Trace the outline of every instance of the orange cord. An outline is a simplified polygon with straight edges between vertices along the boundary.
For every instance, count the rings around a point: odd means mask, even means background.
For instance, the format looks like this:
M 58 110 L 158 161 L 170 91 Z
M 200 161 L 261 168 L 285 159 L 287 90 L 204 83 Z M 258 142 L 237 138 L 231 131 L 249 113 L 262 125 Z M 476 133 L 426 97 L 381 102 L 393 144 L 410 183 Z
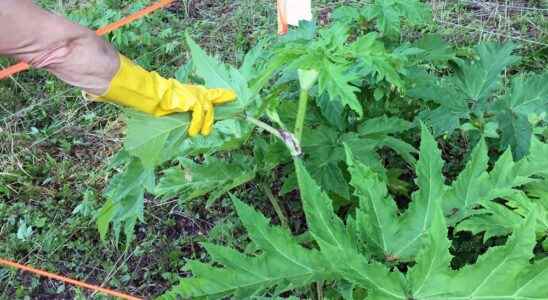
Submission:
M 163 7 L 170 5 L 174 0 L 162 0 L 155 3 L 150 6 L 143 9 L 114 23 L 107 25 L 97 30 L 96 33 L 98 36 L 102 36 L 143 17 Z
M 6 260 L 0 258 L 0 266 L 12 267 L 20 270 L 30 272 L 40 276 L 46 277 L 55 280 L 67 283 L 71 285 L 103 293 L 107 295 L 113 296 L 118 298 L 130 300 L 142 300 L 142 298 L 139 298 L 122 293 L 97 286 L 76 280 L 37 269 L 14 262 Z
M 157 10 L 166 6 L 170 5 L 174 0 L 161 0 L 137 12 L 118 21 L 111 24 L 105 26 L 99 29 L 95 32 L 97 36 L 102 36 L 107 34 L 117 29 L 141 18 Z M 0 71 L 0 80 L 1 80 L 14 75 L 17 73 L 30 69 L 30 66 L 24 62 L 19 63 L 9 67 Z
M 13 75 L 20 72 L 30 69 L 30 65 L 24 62 L 20 62 L 18 63 L 0 71 L 0 80 L 4 79 Z

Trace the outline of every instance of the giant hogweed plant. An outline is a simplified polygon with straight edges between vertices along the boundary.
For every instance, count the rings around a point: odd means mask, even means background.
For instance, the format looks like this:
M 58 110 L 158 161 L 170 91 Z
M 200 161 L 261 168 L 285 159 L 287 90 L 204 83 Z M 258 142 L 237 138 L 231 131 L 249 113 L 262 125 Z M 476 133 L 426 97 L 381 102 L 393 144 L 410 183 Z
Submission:
M 312 290 L 331 299 L 542 299 L 548 298 L 546 279 L 548 275 L 548 258 L 535 258 L 533 252 L 539 232 L 546 232 L 545 215 L 539 214 L 539 204 L 524 195 L 515 201 L 519 207 L 519 221 L 510 229 L 512 233 L 504 245 L 491 248 L 474 263 L 455 270 L 451 268 L 451 242 L 448 238 L 448 225 L 469 220 L 466 216 L 475 216 L 479 207 L 502 206 L 494 197 L 513 194 L 515 186 L 534 181 L 533 177 L 543 173 L 539 161 L 546 167 L 548 150 L 548 145 L 537 141 L 533 142 L 535 149 L 527 158 L 516 163 L 511 160 L 509 152 L 502 156 L 489 173 L 480 162 L 486 154 L 485 142 L 480 142 L 476 147 L 473 156 L 459 177 L 448 185 L 442 173 L 443 162 L 436 141 L 424 125 L 421 130 L 420 157 L 416 165 L 416 182 L 418 189 L 412 196 L 412 202 L 406 210 L 400 211 L 388 191 L 386 182 L 380 174 L 356 159 L 350 148 L 346 148 L 347 163 L 351 179 L 350 185 L 359 202 L 357 209 L 343 218 L 335 213 L 330 198 L 311 176 L 300 159 L 294 160 L 303 207 L 312 241 L 303 243 L 284 228 L 270 224 L 268 219 L 247 204 L 233 197 L 234 206 L 256 250 L 244 253 L 232 248 L 207 243 L 203 245 L 210 255 L 212 265 L 192 260 L 187 266 L 194 276 L 180 280 L 180 284 L 159 299 L 250 299 L 262 297 L 278 297 L 294 290 L 302 291 L 315 283 L 317 287 Z M 474 170 L 481 170 L 481 178 L 490 183 L 484 186 L 475 182 Z M 446 213 L 458 210 L 458 215 Z
M 309 23 L 272 45 L 261 44 L 247 54 L 241 67 L 226 66 L 208 55 L 187 37 L 193 60 L 177 72 L 178 79 L 196 78 L 211 87 L 230 87 L 240 95 L 236 102 L 219 108 L 214 132 L 211 137 L 186 139 L 187 115 L 175 115 L 158 119 L 128 110 L 128 132 L 124 149 L 111 164 L 119 172 L 111 181 L 105 193 L 108 200 L 98 213 L 97 222 L 103 239 L 111 227 L 117 240 L 124 232 L 129 247 L 136 223 L 144 220 L 144 193 L 160 200 L 178 198 L 182 202 L 206 196 L 208 206 L 232 189 L 249 181 L 270 176 L 272 169 L 282 164 L 288 169 L 285 190 L 300 188 L 313 241 L 301 245 L 284 229 L 269 226 L 266 219 L 238 200 L 234 200 L 236 208 L 258 252 L 246 253 L 212 245 L 205 245 L 216 267 L 195 262 L 188 264 L 195 277 L 185 280 L 166 297 L 197 298 L 249 297 L 253 295 L 278 295 L 283 291 L 302 288 L 314 282 L 328 290 L 332 287 L 347 299 L 363 299 L 366 294 L 375 299 L 453 299 L 489 295 L 497 278 L 501 278 L 498 268 L 533 274 L 504 291 L 506 299 L 520 299 L 531 293 L 544 275 L 545 261 L 531 266 L 526 264 L 536 237 L 540 241 L 546 236 L 546 175 L 548 151 L 545 144 L 532 135 L 529 154 L 516 162 L 507 150 L 492 168 L 487 155 L 487 145 L 481 138 L 462 174 L 448 185 L 441 174 L 442 162 L 432 136 L 423 128 L 420 161 L 416 161 L 417 150 L 397 136 L 414 128 L 414 124 L 389 114 L 405 98 L 406 93 L 415 83 L 415 75 L 430 69 L 433 63 L 461 62 L 450 48 L 435 36 L 427 36 L 414 43 L 396 44 L 391 36 L 360 24 L 375 21 L 363 13 L 351 18 L 342 18 L 331 27 L 318 29 Z M 447 238 L 441 238 L 448 225 L 458 231 L 485 232 L 485 238 L 513 234 L 507 245 L 490 251 L 475 266 L 456 271 L 448 269 Z M 412 194 L 410 208 L 401 212 L 386 191 L 395 189 L 391 177 L 377 150 L 393 149 L 417 175 L 418 191 Z M 474 292 L 466 294 L 464 287 L 465 278 L 488 276 L 494 277 L 477 286 Z M 330 199 L 348 204 L 351 213 L 342 219 L 334 215 Z M 305 88 L 297 70 L 309 69 L 319 77 Z M 286 144 L 295 152 L 297 143 L 303 153 L 293 169 Z M 306 119 L 294 115 L 309 97 L 313 100 L 306 110 Z M 304 127 L 298 139 L 287 134 L 299 121 Z M 432 266 L 424 257 L 440 254 L 440 263 Z M 501 260 L 505 255 L 517 255 L 519 263 Z M 403 264 L 411 268 L 401 273 L 394 266 Z M 311 190 L 316 192 L 314 202 L 310 196 Z M 431 282 L 452 282 L 448 286 Z M 324 220 L 314 219 L 321 212 Z M 317 222 L 328 222 L 317 228 Z M 345 178 L 352 178 L 350 186 Z M 348 256 L 337 256 L 339 251 Z M 404 188 L 403 195 L 411 193 Z
M 189 116 L 179 114 L 157 119 L 127 110 L 127 138 L 123 149 L 113 161 L 112 168 L 121 171 L 113 177 L 105 193 L 107 201 L 96 216 L 101 237 L 105 238 L 111 227 L 117 240 L 123 232 L 127 238 L 127 245 L 132 241 L 134 225 L 143 220 L 145 193 L 159 199 L 178 198 L 187 201 L 207 195 L 209 205 L 230 190 L 270 171 L 277 166 L 290 160 L 290 156 L 283 150 L 284 144 L 299 144 L 305 152 L 305 162 L 315 178 L 340 198 L 348 200 L 351 196 L 344 178 L 347 172 L 342 166 L 344 162 L 343 142 L 359 155 L 361 161 L 370 165 L 382 174 L 388 176 L 376 150 L 388 147 L 403 157 L 411 165 L 415 163 L 416 149 L 394 135 L 414 127 L 410 122 L 381 114 L 365 117 L 358 93 L 364 82 L 371 86 L 379 85 L 377 93 L 403 87 L 405 69 L 416 60 L 401 48 L 397 51 L 384 46 L 385 38 L 382 31 L 369 31 L 363 37 L 358 25 L 361 19 L 356 16 L 355 20 L 342 18 L 326 28 L 318 29 L 310 23 L 269 45 L 267 40 L 248 53 L 239 69 L 226 65 L 209 56 L 188 36 L 187 41 L 193 60 L 177 72 L 176 77 L 182 81 L 196 79 L 210 87 L 233 88 L 239 96 L 236 102 L 218 108 L 214 133 L 210 136 L 188 139 L 185 134 Z M 301 117 L 307 115 L 297 139 L 288 134 L 296 123 L 297 98 L 304 104 L 309 96 L 318 106 L 300 105 Z M 308 87 L 298 87 L 298 70 L 310 70 L 309 74 L 317 74 Z M 395 1 L 388 8 L 398 13 L 391 22 L 401 22 L 400 17 L 407 15 L 399 10 L 411 8 L 397 4 L 402 1 Z M 291 171 L 285 189 L 290 190 L 297 187 Z M 191 158 L 199 155 L 206 158 L 199 164 Z M 368 17 L 370 22 L 386 16 L 380 14 Z M 360 119 L 347 117 L 351 111 Z M 224 153 L 222 160 L 216 153 Z M 412 9 L 425 9 L 420 6 Z

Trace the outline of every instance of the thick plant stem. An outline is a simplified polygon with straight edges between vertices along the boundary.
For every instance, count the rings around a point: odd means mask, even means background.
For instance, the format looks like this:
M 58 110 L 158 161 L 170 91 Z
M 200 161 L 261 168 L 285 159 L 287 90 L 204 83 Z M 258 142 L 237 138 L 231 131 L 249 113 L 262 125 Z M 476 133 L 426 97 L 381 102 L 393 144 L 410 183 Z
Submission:
M 299 101 L 297 116 L 295 126 L 295 135 L 298 141 L 302 144 L 302 135 L 304 126 L 304 122 L 306 114 L 308 102 L 308 91 L 306 90 L 301 90 L 300 94 Z
M 247 115 L 246 120 L 256 126 L 268 132 L 282 141 L 289 149 L 292 156 L 297 156 L 301 155 L 301 149 L 298 140 L 295 139 L 294 135 L 284 130 L 279 130 L 259 120 Z
M 322 285 L 323 287 L 323 282 L 319 281 L 321 282 L 316 282 L 316 287 L 317 299 L 319 300 L 323 300 L 324 298 L 323 294 L 323 290 Z
M 276 197 L 273 195 L 271 190 L 267 183 L 261 183 L 261 188 L 267 197 L 270 201 L 279 219 L 282 226 L 283 227 L 289 230 L 289 226 L 288 221 L 284 214 L 282 209 Z
M 279 131 L 275 128 L 257 119 L 250 116 L 247 116 L 246 119 L 247 121 L 260 128 L 277 137 L 280 139 L 282 139 L 282 137 Z

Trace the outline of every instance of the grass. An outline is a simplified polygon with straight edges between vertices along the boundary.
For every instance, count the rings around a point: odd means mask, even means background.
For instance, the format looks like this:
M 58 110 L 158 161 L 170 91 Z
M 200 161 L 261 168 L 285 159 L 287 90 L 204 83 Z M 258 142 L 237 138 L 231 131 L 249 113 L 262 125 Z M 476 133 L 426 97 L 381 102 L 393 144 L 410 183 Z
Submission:
M 92 216 L 103 201 L 101 193 L 112 172 L 108 170 L 108 161 L 120 147 L 124 134 L 124 121 L 115 106 L 87 102 L 78 92 L 41 71 L 31 71 L 0 82 L 0 221 L 0 256 L 16 260 L 50 271 L 143 296 L 157 295 L 176 282 L 176 277 L 184 274 L 183 267 L 187 259 L 204 259 L 199 243 L 203 241 L 239 245 L 242 238 L 229 203 L 221 203 L 207 212 L 198 200 L 183 209 L 176 200 L 159 203 L 152 199 L 146 199 L 146 223 L 138 228 L 136 246 L 127 252 L 113 240 L 101 244 Z M 229 63 L 238 63 L 247 49 L 261 36 L 275 31 L 275 9 L 273 1 L 259 0 L 179 1 L 174 9 L 160 12 L 111 36 L 119 49 L 142 65 L 166 75 L 172 74 L 189 57 L 182 39 L 187 30 L 210 52 L 217 54 Z M 435 28 L 447 38 L 465 47 L 478 41 L 511 39 L 521 44 L 525 58 L 518 68 L 533 71 L 544 70 L 548 52 L 548 25 L 546 19 L 548 8 L 542 1 L 452 1 L 432 0 L 436 22 Z M 102 299 L 59 283 L 0 268 L 0 299 L 42 299 L 84 297 Z M 61 1 L 43 0 L 38 2 L 44 6 L 71 16 L 76 21 L 94 27 L 112 20 L 147 1 L 129 5 L 130 1 Z M 340 3 L 358 1 L 321 1 L 317 12 L 327 21 L 332 9 Z M 259 190 L 251 186 L 239 192 L 244 199 L 260 198 Z M 6 59 L 0 59 L 1 67 L 13 62 Z M 292 210 L 285 202 L 286 210 Z

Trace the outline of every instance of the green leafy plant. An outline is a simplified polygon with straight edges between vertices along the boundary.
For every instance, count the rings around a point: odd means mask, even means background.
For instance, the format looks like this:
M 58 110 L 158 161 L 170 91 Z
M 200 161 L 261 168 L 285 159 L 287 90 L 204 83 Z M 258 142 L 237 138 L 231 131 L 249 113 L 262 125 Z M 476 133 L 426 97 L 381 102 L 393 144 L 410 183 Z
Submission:
M 423 127 L 421 137 L 420 157 L 416 168 L 418 189 L 409 208 L 398 217 L 398 209 L 387 192 L 386 184 L 380 175 L 367 166 L 354 160 L 353 155 L 348 151 L 349 170 L 352 175 L 351 184 L 360 203 L 355 215 L 350 215 L 345 222 L 334 212 L 331 200 L 314 181 L 300 160 L 295 162 L 303 206 L 313 243 L 302 244 L 286 230 L 269 224 L 269 220 L 238 199 L 233 198 L 234 205 L 243 224 L 258 250 L 252 253 L 243 253 L 227 247 L 203 244 L 217 266 L 211 266 L 195 260 L 187 265 L 193 274 L 192 278 L 185 279 L 160 299 L 192 298 L 197 299 L 222 299 L 230 296 L 240 299 L 263 295 L 277 296 L 286 291 L 301 288 L 315 282 L 328 289 L 336 288 L 345 299 L 480 299 L 488 298 L 521 299 L 528 297 L 539 298 L 548 296 L 547 291 L 542 288 L 547 271 L 548 258 L 532 262 L 537 216 L 533 210 L 516 226 L 506 244 L 489 250 L 474 264 L 455 271 L 450 268 L 451 255 L 446 221 L 441 208 L 445 200 L 445 187 L 441 173 L 442 163 L 436 143 L 431 134 Z M 415 262 L 404 272 L 393 266 L 402 259 Z
M 467 218 L 456 226 L 457 231 L 466 230 L 476 233 L 485 231 L 484 239 L 488 239 L 493 236 L 504 236 L 511 232 L 514 227 L 521 223 L 526 216 L 533 212 L 537 212 L 537 234 L 540 240 L 547 235 L 548 231 L 547 221 L 546 196 L 543 192 L 543 188 L 547 175 L 546 171 L 548 166 L 548 148 L 546 144 L 533 139 L 530 154 L 518 162 L 513 162 L 510 150 L 506 151 L 498 160 L 491 171 L 487 173 L 487 147 L 483 141 L 476 147 L 466 168 L 452 185 L 446 204 L 446 213 L 450 215 L 450 223 L 455 223 L 462 219 Z M 525 184 L 525 190 L 517 189 Z
M 162 179 L 158 188 L 156 188 L 156 168 L 166 162 L 190 154 L 212 153 L 239 147 L 251 131 L 251 126 L 243 122 L 244 111 L 257 103 L 257 99 L 250 91 L 246 81 L 240 71 L 232 67 L 225 66 L 207 55 L 188 37 L 187 41 L 192 51 L 197 74 L 205 80 L 208 86 L 230 88 L 236 91 L 239 96 L 237 101 L 219 108 L 216 113 L 215 133 L 207 138 L 187 139 L 186 132 L 190 120 L 188 114 L 177 114 L 161 118 L 156 118 L 137 112 L 127 111 L 127 137 L 123 150 L 114 161 L 114 167 L 121 168 L 122 172 L 113 177 L 105 193 L 108 200 L 98 213 L 97 221 L 101 235 L 105 237 L 111 223 L 117 240 L 123 227 L 127 240 L 128 246 L 133 237 L 133 228 L 138 220 L 143 221 L 143 204 L 145 192 L 157 194 L 161 197 L 174 191 L 182 192 L 185 187 L 181 186 L 184 181 L 176 183 L 177 187 L 169 184 L 177 174 L 177 169 L 165 170 L 170 175 Z M 210 191 L 199 188 L 202 183 L 188 179 L 193 190 L 190 198 L 204 195 Z M 249 172 L 242 170 L 242 176 Z M 246 176 L 249 180 L 254 177 Z M 225 179 L 225 184 L 230 185 Z
M 128 134 L 124 148 L 111 165 L 117 171 L 105 193 L 107 201 L 96 216 L 102 239 L 112 230 L 117 241 L 123 231 L 128 248 L 133 238 L 133 227 L 144 220 L 144 197 L 153 197 L 158 201 L 175 199 L 182 205 L 196 198 L 205 200 L 206 209 L 238 186 L 254 182 L 270 202 L 282 227 L 273 226 L 263 215 L 232 195 L 232 202 L 251 242 L 244 250 L 204 242 L 211 264 L 192 260 L 186 267 L 193 274 L 161 298 L 223 299 L 229 297 L 240 299 L 294 295 L 350 299 L 518 299 L 547 296 L 540 288 L 548 261 L 533 254 L 537 242 L 546 244 L 547 223 L 546 189 L 548 148 L 540 134 L 546 109 L 545 75 L 515 76 L 510 91 L 501 90 L 501 73 L 516 61 L 513 45 L 480 44 L 476 49 L 478 60 L 463 59 L 437 35 L 426 35 L 413 42 L 396 38 L 407 25 L 424 25 L 430 17 L 427 9 L 417 1 L 378 0 L 363 10 L 337 9 L 333 23 L 322 29 L 307 21 L 284 37 L 266 39 L 248 52 L 239 68 L 223 64 L 206 54 L 187 34 L 186 40 L 193 59 L 177 71 L 178 80 L 234 89 L 239 97 L 236 102 L 217 109 L 215 129 L 210 137 L 187 138 L 188 115 L 180 114 L 158 119 L 134 112 L 127 111 Z M 458 130 L 473 132 L 473 149 L 459 176 L 444 177 L 444 162 L 435 137 Z M 484 240 L 509 236 L 505 245 L 492 247 L 473 264 L 454 270 L 452 266 L 451 238 L 462 231 L 483 235 Z M 280 204 L 269 187 L 281 182 L 281 194 L 299 190 L 308 229 L 303 236 L 295 236 Z M 492 139 L 499 139 L 503 151 L 487 149 Z M 415 149 L 416 128 L 420 126 L 420 148 Z M 422 121 L 410 122 L 417 114 Z M 501 289 L 500 282 L 512 281 Z M 437 72 L 449 75 L 436 77 Z
M 289 160 L 287 153 L 269 157 L 270 161 L 261 161 L 238 149 L 252 148 L 262 138 L 260 134 L 253 134 L 256 127 L 283 140 L 282 134 L 288 136 L 288 129 L 300 124 L 296 134 L 299 138 L 281 143 L 297 143 L 306 153 L 306 163 L 314 175 L 328 190 L 348 201 L 351 195 L 343 178 L 346 172 L 342 167 L 345 143 L 365 161 L 387 176 L 377 151 L 390 147 L 410 164 L 414 164 L 416 149 L 393 135 L 413 128 L 412 124 L 402 119 L 382 115 L 349 122 L 345 121 L 345 105 L 362 117 L 363 109 L 358 97 L 362 81 L 404 87 L 398 69 L 405 56 L 385 49 L 381 37 L 374 31 L 353 41 L 350 32 L 354 26 L 340 21 L 325 29 L 316 30 L 313 24 L 307 24 L 301 30 L 279 40 L 276 47 L 268 51 L 263 42 L 248 53 L 239 69 L 221 63 L 208 55 L 187 35 L 187 41 L 193 60 L 177 72 L 178 79 L 184 81 L 192 78 L 211 87 L 232 88 L 238 95 L 238 101 L 217 109 L 215 129 L 211 136 L 188 139 L 185 133 L 189 120 L 187 115 L 179 114 L 158 119 L 127 110 L 127 140 L 114 168 L 121 171 L 112 180 L 105 194 L 108 201 L 99 212 L 97 219 L 101 234 L 104 239 L 111 224 L 117 240 L 123 229 L 129 243 L 133 236 L 131 230 L 138 221 L 143 221 L 143 208 L 144 194 L 148 193 L 160 199 L 168 197 L 181 197 L 185 201 L 208 195 L 210 204 L 229 190 L 247 182 Z M 301 82 L 301 100 L 310 97 L 318 103 L 320 115 L 304 101 L 298 108 L 291 93 L 283 92 L 294 88 L 298 71 L 315 75 L 308 83 Z M 284 187 L 285 192 L 297 188 L 292 170 Z M 254 149 L 269 152 L 278 150 L 281 142 L 270 140 L 266 143 L 273 149 Z M 192 162 L 190 158 L 199 155 L 212 156 L 199 163 Z M 213 155 L 234 151 L 226 162 Z M 226 169 L 227 173 L 211 174 L 214 168 Z M 216 190 L 203 187 L 208 183 L 217 182 Z M 295 120 L 294 108 L 301 111 L 299 120 Z M 271 77 L 277 78 L 276 84 L 267 85 Z M 360 139 L 368 139 L 369 143 L 359 143 Z M 258 169 L 249 167 L 254 165 L 263 165 Z M 277 129 L 262 121 L 275 124 Z M 324 64 L 316 65 L 319 58 Z
M 144 195 L 149 194 L 160 200 L 177 197 L 183 202 L 206 196 L 208 206 L 231 189 L 260 177 L 267 178 L 271 170 L 290 160 L 280 133 L 288 134 L 288 128 L 296 127 L 297 142 L 304 152 L 304 164 L 312 176 L 330 195 L 347 204 L 354 202 L 347 180 L 350 175 L 345 166 L 345 146 L 356 155 L 356 160 L 374 169 L 393 190 L 399 189 L 406 198 L 410 192 L 408 184 L 396 187 L 401 181 L 392 174 L 402 174 L 400 169 L 387 169 L 378 151 L 389 148 L 402 157 L 408 166 L 415 166 L 417 149 L 396 136 L 415 127 L 408 121 L 382 113 L 382 108 L 404 99 L 403 94 L 393 92 L 393 87 L 414 97 L 425 99 L 442 99 L 434 110 L 421 112 L 420 116 L 433 126 L 435 134 L 448 133 L 458 127 L 460 120 L 480 115 L 487 121 L 478 125 L 482 134 L 493 138 L 493 123 L 509 110 L 525 119 L 533 112 L 542 115 L 545 96 L 541 77 L 515 79 L 512 91 L 502 98 L 493 100 L 493 92 L 500 83 L 499 74 L 518 58 L 511 56 L 515 46 L 478 45 L 479 60 L 468 62 L 458 59 L 450 48 L 438 37 L 429 35 L 413 43 L 396 44 L 384 35 L 383 26 L 376 27 L 378 31 L 360 27 L 360 22 L 375 20 L 383 16 L 356 15 L 346 20 L 340 16 L 351 12 L 342 8 L 334 14 L 337 21 L 327 28 L 318 29 L 311 23 L 305 23 L 297 30 L 282 38 L 269 51 L 263 42 L 247 54 L 239 69 L 221 63 L 210 57 L 187 35 L 187 40 L 193 59 L 176 73 L 180 80 L 197 79 L 211 87 L 233 88 L 239 96 L 237 102 L 218 108 L 214 133 L 208 138 L 187 139 L 188 116 L 183 114 L 155 118 L 131 111 L 126 112 L 128 123 L 127 141 L 112 168 L 122 171 L 114 176 L 105 193 L 107 201 L 96 216 L 101 236 L 105 238 L 111 225 L 117 240 L 122 230 L 127 237 L 126 246 L 132 241 L 134 224 L 143 220 Z M 487 174 L 487 148 L 481 140 L 466 170 L 450 188 L 450 199 L 442 205 L 451 226 L 469 217 L 456 230 L 486 231 L 486 227 L 472 225 L 486 218 L 497 218 L 510 223 L 499 228 L 496 234 L 505 234 L 531 210 L 531 206 L 525 207 L 515 188 L 523 184 L 522 180 L 497 182 L 498 172 L 512 172 L 498 167 Z M 457 61 L 458 69 L 455 75 L 438 79 L 425 73 L 425 63 Z M 416 236 L 409 232 L 409 243 L 396 245 L 386 251 L 398 259 L 407 260 L 413 257 L 418 247 Z M 425 16 L 429 14 L 400 10 L 409 8 L 394 0 L 389 4 L 375 4 L 377 8 L 386 5 L 400 12 L 385 14 L 396 16 L 390 23 L 403 21 L 399 18 L 406 15 Z M 282 193 L 297 189 L 297 180 L 292 168 L 286 168 Z M 409 229 L 415 214 L 423 214 L 425 206 L 415 208 L 414 203 L 407 213 L 397 218 Z M 306 101 L 310 96 L 318 106 L 311 106 L 293 101 L 296 82 L 301 85 L 300 98 Z M 524 179 L 539 176 L 540 170 L 534 168 L 526 174 L 521 162 L 514 168 L 522 170 Z M 493 184 L 505 192 L 479 195 L 476 191 L 486 191 Z M 374 110 L 366 117 L 361 118 L 365 102 Z M 492 212 L 497 209 L 515 217 L 503 218 Z M 441 179 L 441 161 L 428 170 L 436 171 Z M 498 165 L 507 165 L 512 161 L 506 153 Z M 424 215 L 422 224 L 426 226 L 431 221 L 432 215 Z M 507 202 L 503 207 L 493 201 L 503 197 Z M 540 143 L 532 137 L 532 143 L 539 152 Z M 198 162 L 191 158 L 198 155 L 205 155 Z M 508 203 L 519 210 L 505 210 Z M 393 232 L 399 239 L 407 233 Z M 277 80 L 271 85 L 267 84 L 274 75 Z M 263 118 L 278 129 L 258 120 Z M 480 176 L 480 180 L 469 182 L 474 176 Z M 415 74 L 423 74 L 415 83 Z M 387 207 L 387 211 L 395 212 L 395 207 Z M 304 74 L 311 79 L 303 82 Z M 220 158 L 219 153 L 231 153 Z M 416 193 L 413 197 L 427 197 Z M 495 235 L 490 228 L 488 236 Z
M 544 120 L 548 106 L 548 74 L 522 74 L 514 76 L 511 81 L 510 89 L 503 94 L 500 89 L 502 82 L 501 73 L 520 59 L 513 54 L 517 46 L 511 43 L 501 45 L 492 43 L 483 43 L 474 48 L 478 59 L 469 61 L 458 60 L 455 73 L 440 78 L 425 74 L 409 92 L 410 96 L 434 102 L 438 105 L 431 110 L 422 112 L 420 117 L 433 127 L 435 135 L 450 134 L 456 129 L 476 132 L 492 138 L 498 138 L 500 133 L 501 149 L 511 148 L 515 159 L 520 159 L 528 153 L 533 135 L 533 127 Z

